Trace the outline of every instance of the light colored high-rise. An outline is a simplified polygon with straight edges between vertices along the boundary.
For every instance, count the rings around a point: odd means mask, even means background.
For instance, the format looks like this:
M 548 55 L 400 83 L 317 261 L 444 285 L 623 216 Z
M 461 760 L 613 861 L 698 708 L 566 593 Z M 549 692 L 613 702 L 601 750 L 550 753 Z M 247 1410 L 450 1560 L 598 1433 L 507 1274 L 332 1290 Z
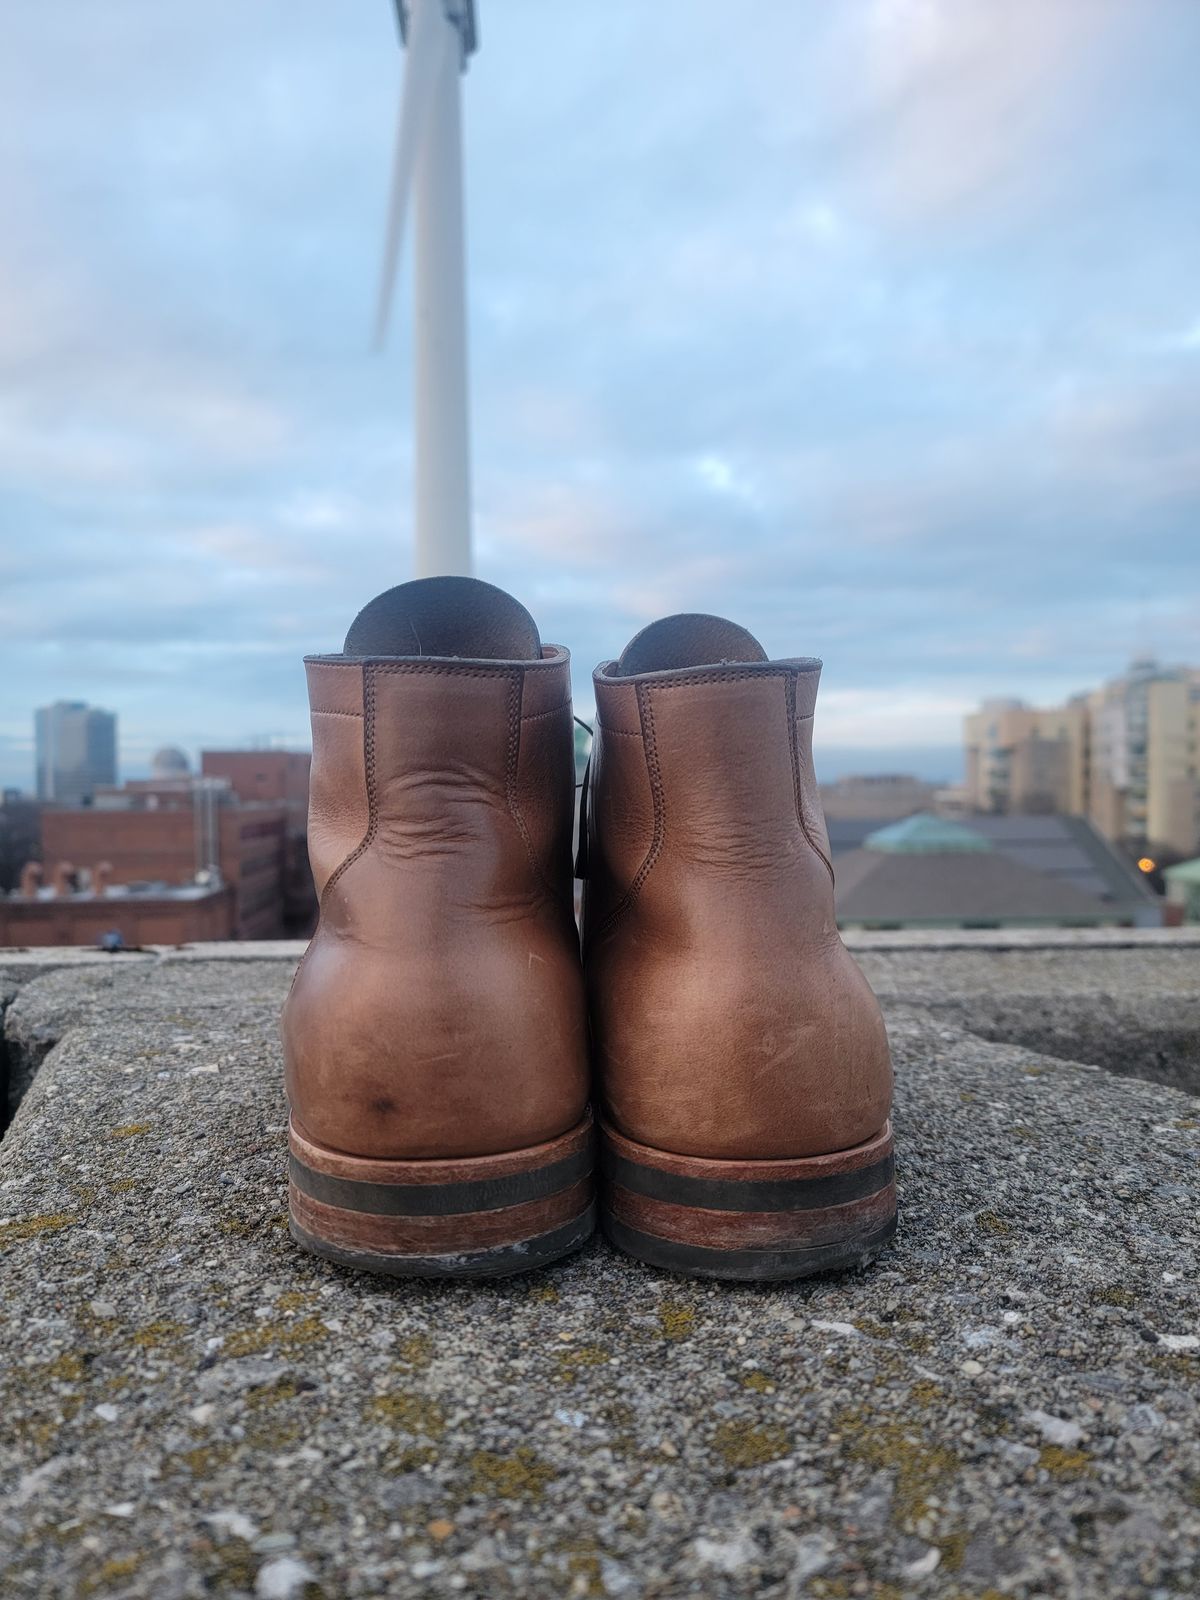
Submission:
M 1015 699 L 985 701 L 980 710 L 964 719 L 966 786 L 972 807 L 985 812 L 1041 814 L 1060 812 L 1083 814 L 1087 811 L 1087 711 L 1080 698 L 1054 709 L 1034 709 Z
M 1142 840 L 1190 855 L 1200 839 L 1200 669 L 1162 667 L 1150 657 L 1135 659 L 1128 673 L 1089 695 L 1090 748 L 1090 815 L 1107 837 Z
M 1034 709 L 1016 700 L 990 701 L 965 719 L 966 785 L 971 805 L 984 812 L 1070 812 L 1088 816 L 1105 836 L 1190 855 L 1200 844 L 1200 669 L 1162 666 L 1151 658 L 1134 660 L 1128 673 L 1055 709 Z
M 98 788 L 115 785 L 117 774 L 117 715 L 78 701 L 61 701 L 35 711 L 36 783 L 38 799 L 51 804 L 77 806 L 90 802 Z

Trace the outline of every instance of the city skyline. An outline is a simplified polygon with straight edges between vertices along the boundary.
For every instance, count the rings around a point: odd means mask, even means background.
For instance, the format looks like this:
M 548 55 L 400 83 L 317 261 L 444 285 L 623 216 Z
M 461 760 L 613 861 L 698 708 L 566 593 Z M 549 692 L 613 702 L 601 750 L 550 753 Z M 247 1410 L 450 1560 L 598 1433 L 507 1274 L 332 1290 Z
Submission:
M 955 745 L 862 745 L 843 747 L 829 741 L 815 741 L 819 782 L 834 783 L 844 777 L 901 775 L 953 786 L 971 782 L 968 751 L 973 737 L 969 726 L 989 713 L 1008 708 L 1035 718 L 1059 715 L 1063 707 L 1083 702 L 1121 684 L 1141 666 L 1164 678 L 1180 673 L 1194 678 L 1200 669 L 1186 662 L 1165 662 L 1149 655 L 1128 660 L 1121 672 L 1107 674 L 1095 684 L 1077 685 L 1062 695 L 1059 707 L 1036 703 L 996 685 L 963 713 Z M 118 735 L 116 761 L 121 781 L 142 779 L 155 770 L 155 755 L 178 748 L 193 768 L 198 767 L 204 741 L 194 745 L 173 737 L 169 729 L 132 739 Z M 294 736 L 259 731 L 234 742 L 233 748 L 247 751 L 310 751 L 311 739 L 307 730 Z M 33 738 L 29 739 L 29 753 L 34 765 L 33 783 L 6 777 L 0 786 L 32 792 L 38 783 Z M 79 701 L 62 701 L 55 704 L 78 707 L 114 717 L 119 728 L 124 726 L 120 715 Z M 33 711 L 34 725 L 40 711 Z
M 931 0 L 784 7 L 756 15 L 772 46 L 714 2 L 576 8 L 556 35 L 536 3 L 482 7 L 482 47 L 464 86 L 469 186 L 473 418 L 479 575 L 513 590 L 574 654 L 576 694 L 586 715 L 591 669 L 655 614 L 691 608 L 733 614 L 775 655 L 815 653 L 827 661 L 815 741 L 824 776 L 882 767 L 955 778 L 962 716 L 992 692 L 1053 704 L 1151 649 L 1165 661 L 1199 660 L 1200 229 L 1191 170 L 1200 113 L 1188 76 L 1200 42 L 1200 10 L 1166 0 L 1148 13 L 1099 0 L 1010 8 L 999 32 L 984 9 Z M 400 325 L 383 360 L 367 355 L 401 58 L 389 4 L 335 14 L 311 0 L 174 15 L 133 0 L 110 12 L 75 4 L 13 17 L 0 85 L 21 153 L 0 172 L 7 223 L 0 286 L 12 314 L 0 324 L 0 511 L 5 523 L 0 782 L 32 786 L 30 703 L 80 697 L 120 711 L 124 770 L 142 770 L 156 744 L 245 744 L 256 732 L 306 744 L 302 654 L 336 648 L 360 604 L 410 573 L 408 329 Z

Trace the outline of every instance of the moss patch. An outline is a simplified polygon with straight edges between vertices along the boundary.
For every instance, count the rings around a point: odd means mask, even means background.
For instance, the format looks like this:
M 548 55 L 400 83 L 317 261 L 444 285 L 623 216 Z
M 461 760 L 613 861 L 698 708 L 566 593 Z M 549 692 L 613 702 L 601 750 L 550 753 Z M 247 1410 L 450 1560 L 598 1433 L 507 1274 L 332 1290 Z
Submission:
M 301 1437 L 302 1429 L 300 1422 L 285 1421 L 281 1422 L 276 1421 L 265 1424 L 247 1432 L 246 1443 L 252 1450 L 267 1453 L 282 1451 Z
M 742 1375 L 740 1382 L 743 1387 L 756 1393 L 773 1393 L 775 1387 L 769 1377 L 761 1371 L 756 1369 Z
M 555 1469 L 540 1459 L 529 1446 L 521 1446 L 509 1456 L 489 1451 L 476 1451 L 469 1460 L 471 1493 L 479 1496 L 515 1499 L 535 1499 L 540 1497 L 548 1483 L 557 1475 Z
M 863 1407 L 839 1413 L 837 1420 L 846 1456 L 879 1470 L 890 1470 L 896 1476 L 891 1515 L 902 1526 L 912 1524 L 926 1513 L 928 1496 L 940 1493 L 962 1466 L 958 1455 L 947 1447 L 929 1440 L 916 1429 L 905 1426 L 894 1420 L 873 1415 Z
M 222 1467 L 231 1461 L 235 1452 L 235 1447 L 230 1441 L 196 1447 L 180 1454 L 177 1458 L 182 1466 L 196 1478 L 205 1478 L 211 1476 Z
M 122 1139 L 137 1137 L 143 1135 L 151 1130 L 152 1124 L 144 1122 L 121 1125 L 110 1130 L 109 1138 Z
M 940 1403 L 944 1398 L 944 1392 L 939 1384 L 931 1380 L 920 1380 L 911 1386 L 909 1393 L 909 1398 L 912 1403 L 922 1406 L 930 1406 Z
M 438 1451 L 431 1445 L 411 1446 L 399 1451 L 385 1455 L 382 1464 L 383 1471 L 395 1475 L 403 1475 L 419 1470 L 425 1466 L 430 1466 L 438 1460 Z
M 395 1391 L 375 1398 L 369 1403 L 366 1413 L 367 1417 L 385 1421 L 394 1428 L 435 1439 L 441 1438 L 445 1431 L 445 1417 L 442 1407 L 430 1398 L 406 1391 Z
M 395 1349 L 395 1358 L 397 1365 L 413 1370 L 422 1370 L 429 1365 L 433 1357 L 433 1342 L 429 1335 L 424 1333 L 418 1333 L 409 1336 L 399 1342 Z
M 686 1339 L 694 1330 L 696 1315 L 694 1308 L 683 1302 L 669 1299 L 663 1301 L 658 1308 L 658 1317 L 661 1334 L 664 1339 L 674 1341 Z
M 1095 1291 L 1091 1297 L 1094 1304 L 1130 1309 L 1136 1306 L 1139 1298 L 1131 1290 L 1117 1286 L 1112 1286 Z
M 297 1398 L 301 1392 L 293 1378 L 289 1376 L 284 1376 L 273 1383 L 252 1388 L 245 1394 L 245 1404 L 249 1409 L 259 1410 Z
M 54 1231 L 71 1226 L 79 1220 L 78 1215 L 71 1213 L 55 1213 L 10 1222 L 0 1225 L 0 1246 L 34 1237 L 45 1232 Z
M 1013 1230 L 1010 1224 L 995 1212 L 990 1210 L 984 1210 L 976 1214 L 976 1225 L 982 1231 L 993 1236 L 1002 1236 L 1010 1234 Z
M 1055 1479 L 1061 1481 L 1071 1481 L 1089 1474 L 1091 1467 L 1091 1457 L 1086 1451 L 1065 1448 L 1057 1445 L 1047 1445 L 1040 1452 L 1038 1464 Z
M 784 1457 L 790 1452 L 791 1444 L 787 1430 L 776 1424 L 756 1426 L 746 1422 L 731 1421 L 720 1424 L 713 1435 L 712 1448 L 728 1469 L 742 1470 L 759 1466 Z
M 321 1341 L 327 1337 L 328 1331 L 318 1318 L 312 1316 L 292 1322 L 283 1322 L 266 1320 L 253 1327 L 235 1331 L 227 1337 L 224 1347 L 224 1355 L 233 1358 L 259 1354 L 274 1348 L 293 1349 Z
M 83 1594 L 102 1593 L 123 1580 L 132 1577 L 140 1568 L 144 1559 L 140 1552 L 126 1556 L 108 1559 L 93 1573 L 83 1579 L 80 1587 Z
M 82 1357 L 75 1352 L 67 1352 L 49 1362 L 44 1364 L 38 1369 L 45 1378 L 52 1381 L 75 1382 L 83 1381 L 87 1375 L 87 1367 Z
M 220 1593 L 229 1591 L 253 1593 L 259 1561 L 247 1541 L 241 1538 L 230 1538 L 222 1544 L 215 1555 L 214 1592 Z
M 144 1326 L 132 1335 L 132 1343 L 141 1348 L 159 1348 L 175 1341 L 185 1330 L 180 1323 L 169 1320 L 159 1320 Z
M 610 1359 L 610 1352 L 601 1346 L 583 1345 L 561 1350 L 555 1353 L 558 1368 L 557 1377 L 559 1382 L 573 1382 L 578 1375 L 579 1371 L 585 1368 L 606 1365 Z
M 940 1568 L 946 1572 L 958 1572 L 961 1568 L 970 1539 L 970 1534 L 963 1529 L 932 1540 L 941 1553 Z

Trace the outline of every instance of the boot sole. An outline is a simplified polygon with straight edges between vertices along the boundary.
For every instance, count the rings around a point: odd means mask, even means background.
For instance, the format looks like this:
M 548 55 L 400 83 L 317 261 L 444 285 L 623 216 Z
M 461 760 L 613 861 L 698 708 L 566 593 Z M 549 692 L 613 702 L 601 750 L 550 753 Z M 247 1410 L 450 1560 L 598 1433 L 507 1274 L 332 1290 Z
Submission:
M 478 1158 L 412 1161 L 353 1157 L 315 1143 L 289 1123 L 289 1208 L 291 1236 L 306 1250 L 349 1267 L 400 1277 L 489 1278 L 521 1273 L 554 1260 L 584 1245 L 596 1227 L 593 1194 L 594 1136 L 590 1112 L 567 1134 L 537 1146 Z
M 887 1244 L 896 1230 L 896 1201 L 891 1124 L 870 1140 L 842 1152 L 790 1160 L 727 1161 L 681 1156 L 638 1144 L 602 1122 L 602 1225 L 607 1236 L 620 1250 L 652 1266 L 690 1276 L 740 1281 L 792 1279 L 866 1264 Z

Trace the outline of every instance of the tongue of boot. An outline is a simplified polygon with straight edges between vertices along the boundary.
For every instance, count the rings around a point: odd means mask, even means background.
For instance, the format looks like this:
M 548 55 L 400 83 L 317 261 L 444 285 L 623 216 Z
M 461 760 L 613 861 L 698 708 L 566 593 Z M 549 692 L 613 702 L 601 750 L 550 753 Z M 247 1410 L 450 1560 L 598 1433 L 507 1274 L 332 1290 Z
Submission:
M 473 578 L 446 576 L 416 580 L 387 590 L 366 605 L 350 626 L 343 652 L 351 656 L 430 657 L 520 661 L 541 659 L 541 641 L 534 619 L 515 599 L 497 587 Z
M 730 662 L 761 662 L 767 659 L 764 650 L 747 630 L 728 620 L 705 614 L 678 614 L 655 622 L 640 631 L 625 648 L 616 665 L 616 676 L 628 676 L 649 672 L 718 665 Z

